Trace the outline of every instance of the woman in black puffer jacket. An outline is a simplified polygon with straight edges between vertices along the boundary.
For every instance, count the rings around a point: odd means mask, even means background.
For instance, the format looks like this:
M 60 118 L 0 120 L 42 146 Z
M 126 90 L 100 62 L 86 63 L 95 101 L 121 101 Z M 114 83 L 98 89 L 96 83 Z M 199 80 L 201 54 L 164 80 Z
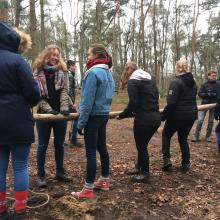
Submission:
M 163 171 L 167 171 L 171 168 L 172 164 L 170 160 L 170 140 L 176 131 L 178 135 L 178 139 L 180 146 L 182 154 L 182 161 L 181 165 L 180 170 L 184 172 L 188 171 L 190 166 L 190 153 L 189 146 L 187 140 L 189 134 L 192 127 L 194 123 L 197 118 L 197 112 L 198 114 L 196 99 L 197 91 L 197 87 L 194 79 L 192 73 L 187 72 L 188 65 L 186 60 L 180 59 L 176 64 L 176 79 L 171 82 L 167 97 L 167 105 L 163 112 L 163 120 L 166 120 L 162 136 L 162 145 L 163 159 L 164 163 L 162 167 Z
M 126 64 L 122 77 L 122 85 L 128 84 L 127 85 L 129 99 L 129 103 L 127 107 L 116 119 L 121 119 L 134 116 L 135 117 L 134 124 L 134 136 L 138 153 L 137 162 L 135 168 L 127 173 L 129 175 L 133 175 L 132 180 L 136 182 L 147 182 L 149 178 L 149 158 L 148 153 L 147 146 L 150 140 L 160 125 L 161 121 L 161 116 L 159 112 L 159 107 L 158 100 L 159 96 L 155 81 L 152 78 L 150 74 L 140 69 L 138 69 L 136 63 L 130 62 Z

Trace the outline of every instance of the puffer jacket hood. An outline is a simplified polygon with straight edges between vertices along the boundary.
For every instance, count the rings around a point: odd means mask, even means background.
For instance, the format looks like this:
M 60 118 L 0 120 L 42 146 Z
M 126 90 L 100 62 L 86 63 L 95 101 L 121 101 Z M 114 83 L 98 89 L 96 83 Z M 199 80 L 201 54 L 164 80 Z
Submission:
M 187 72 L 187 73 L 177 76 L 177 78 L 181 79 L 185 84 L 187 87 L 192 88 L 194 87 L 196 83 L 195 82 L 194 78 L 191 72 Z
M 15 31 L 8 25 L 4 22 L 0 22 L 0 49 L 7 50 L 16 53 L 18 53 L 18 49 L 20 44 L 20 38 L 19 34 Z
M 138 69 L 134 71 L 130 77 L 129 80 L 133 79 L 137 80 L 150 81 L 152 79 L 151 75 L 147 72 L 145 72 L 145 71 L 141 69 Z

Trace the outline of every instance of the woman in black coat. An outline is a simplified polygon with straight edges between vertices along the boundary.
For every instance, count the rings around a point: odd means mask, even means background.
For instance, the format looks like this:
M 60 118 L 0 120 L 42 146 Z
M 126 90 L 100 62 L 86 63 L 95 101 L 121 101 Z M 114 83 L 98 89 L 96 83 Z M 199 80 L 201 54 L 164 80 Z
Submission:
M 0 22 L 0 101 L 0 219 L 7 219 L 6 194 L 6 174 L 10 156 L 11 154 L 14 177 L 14 188 L 15 206 L 14 219 L 24 219 L 25 212 L 28 193 L 29 176 L 28 173 L 28 157 L 31 145 L 34 141 L 34 125 L 30 108 L 34 106 L 38 103 L 40 94 L 38 86 L 36 82 L 33 78 L 31 68 L 20 54 L 32 44 L 29 35 L 22 32 L 15 31 L 4 22 Z
M 175 132 L 177 132 L 179 142 L 182 154 L 182 160 L 180 168 L 181 171 L 184 172 L 188 171 L 190 167 L 190 153 L 189 146 L 187 140 L 189 134 L 192 127 L 194 123 L 197 118 L 197 112 L 198 114 L 196 99 L 197 91 L 197 87 L 194 79 L 192 73 L 187 72 L 188 65 L 186 60 L 180 59 L 176 64 L 176 79 L 171 82 L 168 93 L 167 98 L 167 105 L 163 112 L 163 120 L 166 120 L 162 136 L 162 145 L 163 159 L 164 163 L 162 167 L 163 171 L 168 171 L 172 166 L 170 159 L 170 141 Z
M 135 168 L 132 170 L 127 172 L 128 175 L 132 175 L 132 180 L 136 182 L 147 182 L 149 178 L 149 159 L 147 147 L 149 142 L 153 135 L 157 130 L 160 125 L 161 121 L 161 117 L 159 111 L 159 107 L 158 100 L 159 96 L 155 81 L 152 78 L 150 74 L 140 69 L 138 69 L 136 63 L 132 62 L 126 63 L 126 65 L 122 75 L 122 86 L 127 85 L 129 100 L 128 106 L 126 108 L 116 119 L 121 119 L 130 117 L 135 116 L 133 129 L 134 133 L 134 136 L 138 153 L 137 162 Z

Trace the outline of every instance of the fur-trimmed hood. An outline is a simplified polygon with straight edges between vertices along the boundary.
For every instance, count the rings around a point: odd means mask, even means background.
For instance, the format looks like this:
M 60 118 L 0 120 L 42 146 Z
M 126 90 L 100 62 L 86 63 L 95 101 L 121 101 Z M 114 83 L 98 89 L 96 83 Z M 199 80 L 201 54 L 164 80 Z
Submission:
M 31 39 L 29 35 L 24 32 L 17 29 L 12 29 L 9 25 L 4 22 L 0 22 L 0 49 L 7 50 L 16 53 L 23 53 L 27 51 L 31 46 Z

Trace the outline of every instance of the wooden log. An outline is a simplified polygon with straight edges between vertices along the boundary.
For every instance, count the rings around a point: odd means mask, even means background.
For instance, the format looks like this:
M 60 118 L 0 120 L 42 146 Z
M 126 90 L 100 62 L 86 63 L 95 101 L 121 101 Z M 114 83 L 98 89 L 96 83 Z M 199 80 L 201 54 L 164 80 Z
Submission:
M 71 113 L 71 114 L 67 116 L 63 116 L 62 114 L 55 115 L 51 114 L 35 114 L 33 115 L 34 121 L 61 121 L 65 120 L 67 121 L 71 121 L 78 118 L 79 116 L 79 114 L 77 113 Z M 214 103 L 215 104 L 198 105 L 198 109 L 199 111 L 203 110 L 207 110 L 212 109 L 214 108 L 216 104 Z M 112 111 L 114 112 L 110 112 L 109 117 L 111 119 L 113 119 L 122 112 L 120 111 Z M 160 109 L 160 112 L 164 111 L 162 110 L 164 109 Z

